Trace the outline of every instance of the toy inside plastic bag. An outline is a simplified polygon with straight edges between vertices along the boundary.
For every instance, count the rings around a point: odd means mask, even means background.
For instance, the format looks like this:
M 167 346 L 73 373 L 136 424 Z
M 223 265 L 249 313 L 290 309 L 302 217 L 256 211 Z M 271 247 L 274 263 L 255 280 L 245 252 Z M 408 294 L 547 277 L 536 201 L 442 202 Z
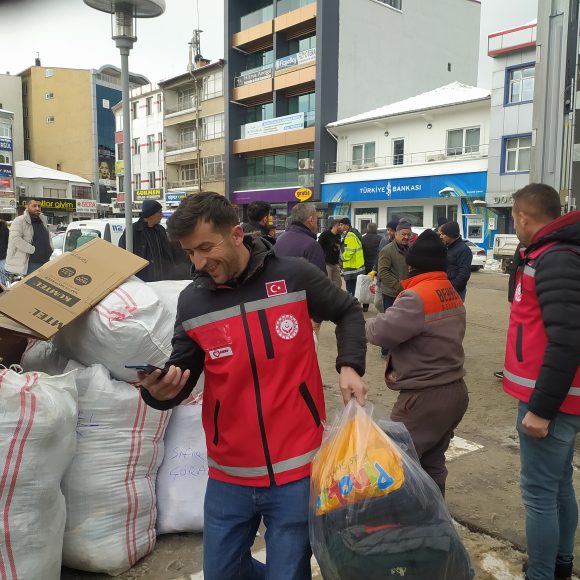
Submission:
M 310 508 L 310 536 L 313 552 L 320 565 L 324 580 L 369 580 L 391 578 L 442 580 L 471 580 L 474 576 L 468 555 L 457 533 L 438 487 L 421 468 L 409 434 L 403 424 L 382 420 L 379 425 L 372 420 L 373 408 L 369 403 L 363 409 L 353 398 L 327 433 L 324 441 L 312 464 Z

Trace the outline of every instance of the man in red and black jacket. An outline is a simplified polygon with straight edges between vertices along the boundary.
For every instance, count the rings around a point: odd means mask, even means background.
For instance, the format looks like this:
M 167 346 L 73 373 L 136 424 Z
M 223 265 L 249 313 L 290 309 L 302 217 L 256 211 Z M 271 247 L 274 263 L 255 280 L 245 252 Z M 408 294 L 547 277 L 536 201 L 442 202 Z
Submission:
M 580 210 L 561 215 L 560 195 L 552 188 L 543 184 L 530 184 L 514 194 L 513 217 L 517 235 L 525 249 L 515 277 L 515 288 L 508 331 L 503 382 L 505 391 L 520 401 L 517 425 L 520 439 L 521 487 L 526 516 L 526 528 L 529 558 L 526 577 L 530 580 L 571 579 L 575 531 L 577 526 L 577 507 L 573 484 L 573 461 L 576 436 L 580 429 Z
M 204 515 L 204 575 L 205 579 L 265 578 L 265 566 L 252 559 L 250 549 L 262 517 L 267 528 L 266 538 L 269 578 L 310 578 L 310 549 L 308 531 L 308 512 L 310 464 L 322 440 L 325 409 L 322 382 L 314 345 L 311 318 L 335 322 L 338 352 L 336 367 L 340 375 L 340 386 L 345 403 L 353 396 L 364 404 L 366 387 L 361 378 L 365 369 L 366 343 L 362 308 L 351 296 L 336 287 L 320 269 L 302 259 L 276 256 L 269 245 L 259 238 L 245 235 L 233 207 L 222 195 L 208 192 L 185 198 L 168 222 L 169 232 L 190 256 L 196 272 L 193 282 L 180 294 L 172 353 L 162 377 L 159 370 L 141 378 L 141 394 L 147 404 L 158 409 L 168 409 L 182 402 L 191 392 L 201 372 L 205 372 L 203 423 L 207 441 L 209 476 Z

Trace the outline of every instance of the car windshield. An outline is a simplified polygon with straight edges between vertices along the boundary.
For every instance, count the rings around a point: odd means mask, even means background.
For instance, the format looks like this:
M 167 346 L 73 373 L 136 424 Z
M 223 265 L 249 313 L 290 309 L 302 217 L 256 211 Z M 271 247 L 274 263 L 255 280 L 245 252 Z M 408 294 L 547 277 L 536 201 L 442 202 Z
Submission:
M 96 238 L 101 238 L 100 233 L 98 230 L 83 228 L 76 229 L 72 229 L 67 232 L 64 247 L 65 252 L 73 251 L 83 245 Z

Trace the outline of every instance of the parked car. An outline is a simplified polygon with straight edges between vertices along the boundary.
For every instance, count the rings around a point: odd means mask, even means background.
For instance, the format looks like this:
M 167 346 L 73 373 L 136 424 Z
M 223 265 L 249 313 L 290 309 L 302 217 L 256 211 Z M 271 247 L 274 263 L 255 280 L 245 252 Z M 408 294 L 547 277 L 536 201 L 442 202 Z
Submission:
M 468 240 L 465 240 L 465 242 L 471 250 L 473 254 L 473 257 L 471 269 L 472 271 L 476 271 L 481 270 L 485 266 L 487 258 L 485 250 Z
M 59 233 L 52 236 L 51 240 L 53 245 L 53 252 L 51 255 L 50 260 L 53 260 L 61 255 L 62 255 L 64 242 L 65 238 L 65 233 Z

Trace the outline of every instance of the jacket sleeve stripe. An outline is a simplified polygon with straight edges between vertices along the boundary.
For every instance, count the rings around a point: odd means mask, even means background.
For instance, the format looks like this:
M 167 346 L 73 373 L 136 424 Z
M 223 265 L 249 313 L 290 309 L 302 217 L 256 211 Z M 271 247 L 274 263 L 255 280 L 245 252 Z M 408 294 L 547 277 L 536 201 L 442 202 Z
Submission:
M 306 291 L 302 290 L 302 291 L 279 295 L 259 300 L 246 303 L 245 306 L 246 312 L 254 312 L 265 309 L 278 306 L 292 304 L 297 302 L 306 301 Z
M 197 317 L 182 322 L 183 329 L 186 331 L 216 322 L 242 315 L 241 312 L 240 306 L 234 306 L 226 309 L 210 313 Z

